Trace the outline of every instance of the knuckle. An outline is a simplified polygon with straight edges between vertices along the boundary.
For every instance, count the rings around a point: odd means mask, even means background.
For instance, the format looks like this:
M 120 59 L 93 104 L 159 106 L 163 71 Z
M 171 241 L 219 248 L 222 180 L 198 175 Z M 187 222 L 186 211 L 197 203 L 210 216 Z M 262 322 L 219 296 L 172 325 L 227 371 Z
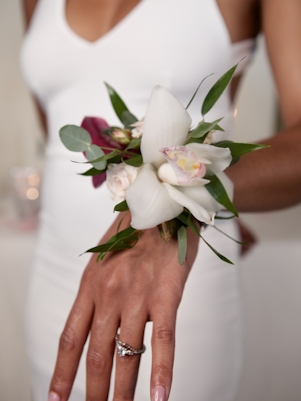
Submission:
M 52 379 L 51 384 L 50 391 L 54 392 L 58 394 L 61 394 L 68 390 L 70 388 L 70 384 L 68 381 L 65 371 L 61 369 L 57 369 L 54 374 Z
M 160 364 L 155 365 L 153 371 L 154 375 L 159 381 L 169 378 L 172 374 L 172 367 L 167 365 L 167 364 L 160 363 Z
M 103 292 L 104 293 L 106 297 L 112 297 L 112 298 L 116 296 L 120 290 L 120 283 L 117 277 L 115 277 L 115 274 L 107 279 L 104 285 Z
M 173 343 L 174 338 L 174 334 L 172 330 L 168 328 L 164 327 L 159 327 L 154 330 L 154 340 L 163 344 L 167 344 L 168 345 Z
M 87 372 L 91 374 L 95 374 L 99 375 L 103 373 L 106 369 L 106 363 L 105 359 L 99 352 L 93 351 L 89 351 L 87 355 Z
M 73 350 L 76 346 L 76 337 L 74 331 L 71 327 L 66 327 L 62 333 L 60 339 L 59 346 L 61 350 L 65 351 L 69 351 Z

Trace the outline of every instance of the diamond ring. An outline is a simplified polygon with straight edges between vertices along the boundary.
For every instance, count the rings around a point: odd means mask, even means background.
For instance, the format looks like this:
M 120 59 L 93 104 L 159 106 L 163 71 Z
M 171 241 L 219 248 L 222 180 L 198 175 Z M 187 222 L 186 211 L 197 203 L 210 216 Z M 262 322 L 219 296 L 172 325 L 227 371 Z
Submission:
M 146 349 L 145 345 L 140 349 L 139 350 L 135 349 L 129 345 L 119 340 L 119 334 L 116 334 L 115 339 L 117 350 L 119 357 L 123 357 L 127 355 L 131 356 L 144 353 Z

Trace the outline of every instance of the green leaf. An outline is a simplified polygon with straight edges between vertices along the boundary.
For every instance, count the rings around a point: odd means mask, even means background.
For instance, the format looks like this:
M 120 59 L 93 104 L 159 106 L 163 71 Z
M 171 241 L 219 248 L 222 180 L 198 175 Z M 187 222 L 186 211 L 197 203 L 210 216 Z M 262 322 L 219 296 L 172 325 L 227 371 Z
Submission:
M 228 210 L 235 214 L 235 216 L 238 216 L 238 213 L 235 207 L 229 198 L 225 189 L 223 185 L 216 175 L 208 177 L 210 178 L 210 183 L 206 184 L 205 187 L 208 191 L 214 198 L 216 201 L 222 205 Z
M 212 75 L 214 74 L 210 74 L 204 78 L 200 83 L 194 93 L 191 99 L 186 107 L 186 111 L 194 99 L 200 87 L 205 80 Z
M 218 124 L 223 118 L 220 118 L 210 123 L 203 121 L 198 124 L 198 125 L 194 130 L 189 133 L 189 136 L 193 138 L 198 138 L 202 137 L 206 134 L 210 132 L 211 130 L 215 130 L 224 131 Z
M 237 240 L 230 236 L 226 233 L 221 230 L 214 225 L 213 228 L 214 228 L 222 234 L 226 236 L 228 238 L 237 243 L 241 245 L 248 244 L 250 243 L 248 242 L 242 242 L 238 240 Z
M 107 164 L 107 161 L 103 159 L 100 160 L 102 161 L 94 161 L 105 156 L 104 152 L 103 151 L 99 146 L 92 144 L 86 151 L 86 156 L 88 160 L 93 166 L 95 168 L 98 170 L 104 170 Z
M 138 120 L 130 111 L 126 110 L 122 112 L 122 123 L 124 124 L 125 128 L 129 128 L 131 124 L 132 124 L 138 121 Z
M 109 84 L 105 83 L 107 89 L 110 97 L 111 103 L 113 107 L 116 114 L 121 122 L 123 123 L 123 113 L 127 111 L 129 111 L 127 107 L 116 91 L 112 88 Z
M 215 221 L 216 219 L 219 220 L 227 220 L 235 218 L 236 217 L 233 213 L 233 215 L 225 217 L 216 215 L 215 217 Z
M 180 265 L 181 265 L 185 262 L 187 250 L 187 234 L 185 226 L 181 226 L 178 230 L 177 232 L 178 242 L 178 260 Z
M 125 150 L 134 149 L 140 148 L 141 140 L 141 138 L 135 138 L 133 139 L 132 139 L 130 143 L 128 145 Z
M 130 226 L 130 227 L 127 228 L 119 232 L 110 238 L 107 242 L 116 242 L 114 241 L 125 239 L 127 237 L 132 235 L 136 230 Z
M 124 163 L 128 165 L 130 165 L 136 167 L 140 167 L 143 163 L 142 156 L 140 155 L 136 155 L 138 156 L 135 156 L 131 158 L 124 160 Z
M 214 146 L 216 146 L 224 148 L 229 148 L 231 152 L 232 158 L 235 159 L 240 157 L 245 154 L 258 150 L 267 148 L 270 146 L 261 144 L 243 143 L 238 143 L 226 140 L 225 141 L 221 141 L 214 144 Z
M 92 159 L 87 162 L 83 162 L 73 161 L 74 163 L 85 164 L 95 164 L 99 162 L 103 162 L 109 160 L 110 160 L 110 163 L 118 163 L 121 161 L 122 157 L 122 155 L 117 153 L 121 152 L 119 150 L 115 150 L 105 155 L 103 151 L 101 156 L 94 159 Z M 98 146 L 96 145 L 91 145 L 94 146 Z M 100 147 L 99 148 L 102 150 Z
M 226 72 L 212 87 L 209 91 L 204 100 L 201 110 L 201 112 L 203 116 L 207 114 L 211 109 L 220 97 L 230 82 L 233 76 L 238 64 L 236 64 L 236 65 Z
M 121 212 L 123 212 L 129 210 L 126 200 L 125 200 L 121 202 L 114 207 L 114 211 Z
M 135 229 L 129 226 L 128 228 L 118 233 L 110 238 L 105 244 L 101 244 L 86 251 L 85 253 L 100 253 L 99 258 L 103 259 L 107 253 L 111 251 L 115 251 L 132 248 L 139 239 L 140 233 L 136 233 Z
M 225 262 L 233 265 L 233 262 L 232 262 L 224 256 L 221 254 L 216 250 L 205 240 L 203 236 L 201 236 L 202 239 L 206 244 L 219 258 Z
M 76 152 L 82 152 L 86 151 L 92 142 L 90 135 L 86 130 L 78 126 L 74 125 L 66 125 L 60 129 L 59 133 L 61 141 L 68 150 Z
M 118 242 L 114 243 L 107 243 L 99 245 L 95 247 L 91 248 L 84 253 L 99 253 L 112 251 L 116 251 L 121 250 L 127 248 L 131 248 L 132 246 L 131 244 L 124 242 Z
M 94 176 L 98 175 L 102 172 L 104 172 L 107 170 L 105 169 L 101 171 L 97 169 L 93 168 L 92 168 L 87 171 L 83 173 L 79 173 L 78 175 L 87 176 Z
M 183 212 L 179 215 L 176 218 L 182 223 L 187 226 L 188 226 L 188 221 L 189 213 L 188 213 L 185 211 Z
M 192 219 L 192 215 L 190 214 L 187 221 L 188 225 L 193 232 L 197 235 L 200 236 L 200 233 L 198 228 L 194 221 Z

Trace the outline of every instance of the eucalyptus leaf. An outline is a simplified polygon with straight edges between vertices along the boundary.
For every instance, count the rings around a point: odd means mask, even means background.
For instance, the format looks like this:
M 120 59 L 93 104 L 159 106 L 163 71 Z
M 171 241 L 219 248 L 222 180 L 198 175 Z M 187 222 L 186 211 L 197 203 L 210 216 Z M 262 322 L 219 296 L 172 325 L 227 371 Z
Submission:
M 123 123 L 123 114 L 125 111 L 129 111 L 127 107 L 116 91 L 112 88 L 109 84 L 105 83 L 107 89 L 110 97 L 111 103 L 113 107 L 116 114 L 121 122 Z
M 220 147 L 225 148 L 229 148 L 231 152 L 232 158 L 235 159 L 240 157 L 245 154 L 258 150 L 267 148 L 270 146 L 261 144 L 243 143 L 238 143 L 226 140 L 215 143 L 214 145 Z
M 178 244 L 178 260 L 180 265 L 181 265 L 185 262 L 187 250 L 187 234 L 185 226 L 181 226 L 178 230 L 177 232 Z
M 122 123 L 124 124 L 125 128 L 129 128 L 131 124 L 132 124 L 138 121 L 138 120 L 130 111 L 126 110 L 122 112 Z
M 203 116 L 207 114 L 211 109 L 220 97 L 230 82 L 233 76 L 238 64 L 234 66 L 224 74 L 222 76 L 212 87 L 209 91 L 204 100 L 201 110 L 201 112 Z
M 200 87 L 205 80 L 212 75 L 214 74 L 210 74 L 204 78 L 200 83 L 194 93 L 187 106 L 186 107 L 186 111 L 194 99 Z
M 92 142 L 90 134 L 84 129 L 78 126 L 74 125 L 66 125 L 60 129 L 59 133 L 61 141 L 68 150 L 76 152 L 84 152 L 88 149 Z
M 238 216 L 238 213 L 235 207 L 229 198 L 227 193 L 223 185 L 216 175 L 209 177 L 210 181 L 209 183 L 205 185 L 205 187 L 208 191 L 214 198 L 216 201 L 222 205 L 228 210 L 235 214 L 235 216 Z
M 114 211 L 123 212 L 129 210 L 129 208 L 127 204 L 126 200 L 125 200 L 121 202 L 114 207 Z
M 125 164 L 130 165 L 136 167 L 140 167 L 143 163 L 142 156 L 140 155 L 138 155 L 131 158 L 123 160 Z
M 224 256 L 221 254 L 215 249 L 205 240 L 203 236 L 201 236 L 202 239 L 205 243 L 219 258 L 225 262 L 233 265 L 233 262 L 232 262 Z
M 200 122 L 196 128 L 192 131 L 189 134 L 190 137 L 195 138 L 200 138 L 209 133 L 210 131 L 214 130 L 225 131 L 217 124 L 224 118 L 220 118 L 216 120 L 210 123 L 211 122 L 206 122 L 204 121 Z
M 106 160 L 96 161 L 94 160 L 98 160 L 100 158 L 104 157 L 105 155 L 103 151 L 99 146 L 92 144 L 86 151 L 86 156 L 88 160 L 93 166 L 95 169 L 100 170 L 104 170 L 107 164 L 107 162 Z

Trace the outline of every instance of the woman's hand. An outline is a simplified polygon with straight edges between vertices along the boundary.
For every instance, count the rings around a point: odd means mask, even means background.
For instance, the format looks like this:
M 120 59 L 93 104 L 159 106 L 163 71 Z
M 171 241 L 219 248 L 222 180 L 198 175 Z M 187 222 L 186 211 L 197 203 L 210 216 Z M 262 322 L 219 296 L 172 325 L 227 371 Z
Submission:
M 96 401 L 107 400 L 109 389 L 115 344 L 115 336 L 120 326 L 120 340 L 137 349 L 142 348 L 144 329 L 147 321 L 153 321 L 151 392 L 152 400 L 164 401 L 168 399 L 171 386 L 174 355 L 176 314 L 191 266 L 196 256 L 199 238 L 188 229 L 188 247 L 187 260 L 182 266 L 178 264 L 177 242 L 174 238 L 167 244 L 160 237 L 159 230 L 155 228 L 144 231 L 134 248 L 109 255 L 101 262 L 97 263 L 95 254 L 91 259 L 83 275 L 78 294 L 61 337 L 57 361 L 50 388 L 50 401 L 66 401 L 69 397 L 83 348 L 89 333 L 90 337 L 87 359 L 87 390 L 86 399 Z M 140 355 L 116 357 L 116 374 L 114 394 L 114 400 L 133 400 L 139 366 Z M 103 240 L 105 241 L 116 232 L 119 217 L 109 231 Z

